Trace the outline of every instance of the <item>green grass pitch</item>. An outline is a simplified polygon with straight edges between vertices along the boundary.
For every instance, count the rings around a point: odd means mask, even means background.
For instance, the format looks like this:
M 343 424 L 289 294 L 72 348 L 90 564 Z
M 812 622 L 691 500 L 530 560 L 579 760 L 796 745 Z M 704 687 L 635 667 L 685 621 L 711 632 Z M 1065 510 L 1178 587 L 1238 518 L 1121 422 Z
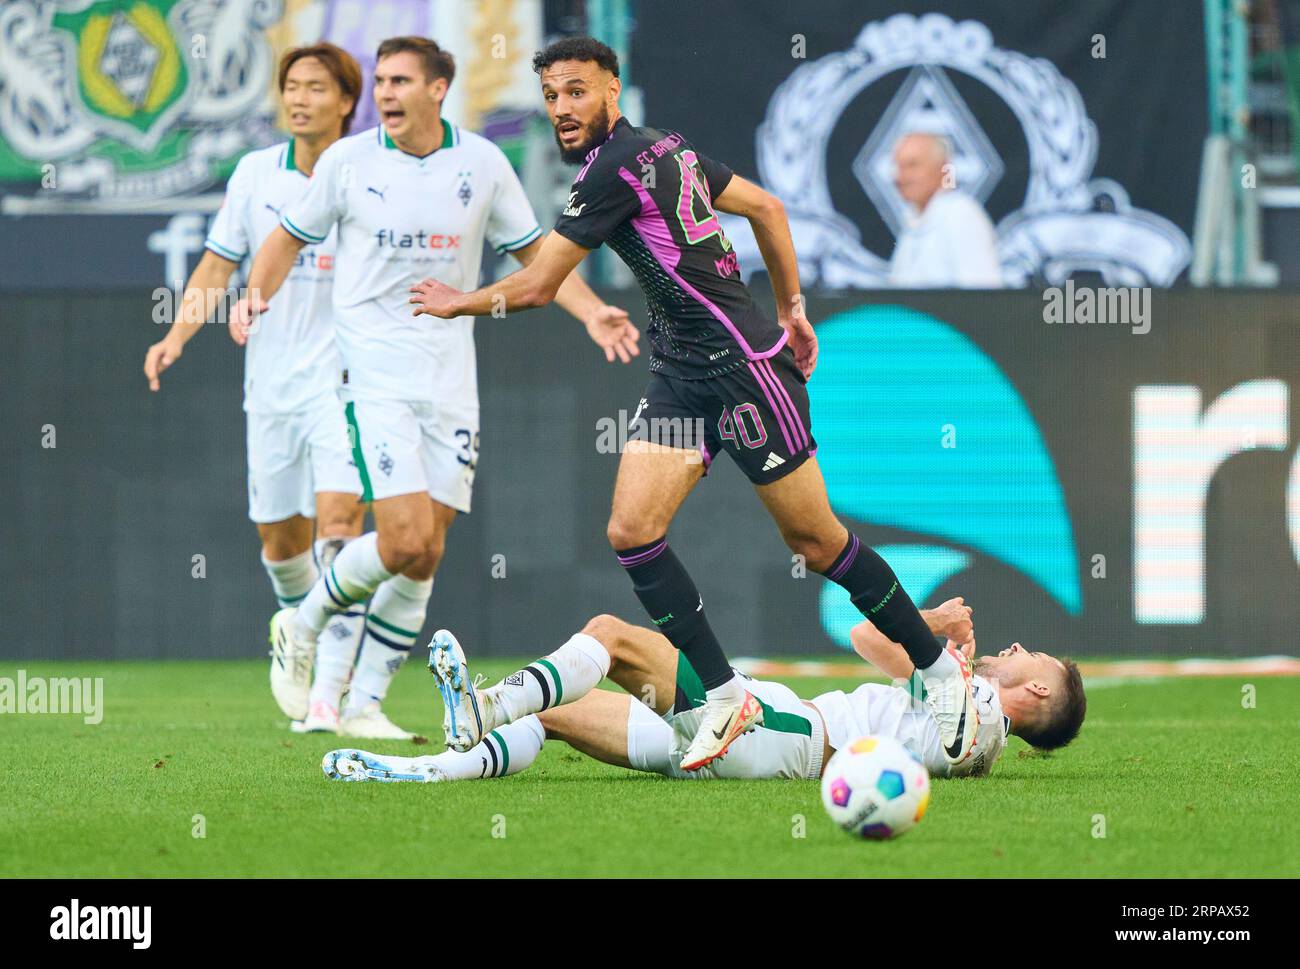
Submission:
M 9 876 L 861 876 L 1295 876 L 1300 847 L 1294 809 L 1300 798 L 1300 678 L 1257 678 L 1254 708 L 1243 708 L 1242 679 L 1186 679 L 1101 687 L 1091 690 L 1084 733 L 1069 749 L 1044 757 L 1014 738 L 989 779 L 935 782 L 929 813 L 913 831 L 889 843 L 858 842 L 834 828 L 823 814 L 816 782 L 684 782 L 628 772 L 592 762 L 552 741 L 529 771 L 504 780 L 450 784 L 347 784 L 327 781 L 318 764 L 338 738 L 292 736 L 270 697 L 264 662 L 232 663 L 27 664 L 27 676 L 104 676 L 104 721 L 91 727 L 75 715 L 0 714 L 0 875 Z M 390 753 L 421 754 L 439 750 L 441 709 L 428 674 L 414 661 L 399 674 L 386 707 L 396 722 L 430 735 L 429 745 L 360 743 Z M 849 682 L 801 679 L 788 682 L 805 697 Z M 493 678 L 518 667 L 494 661 L 479 668 Z M 5 663 L 0 676 L 16 677 L 17 665 Z

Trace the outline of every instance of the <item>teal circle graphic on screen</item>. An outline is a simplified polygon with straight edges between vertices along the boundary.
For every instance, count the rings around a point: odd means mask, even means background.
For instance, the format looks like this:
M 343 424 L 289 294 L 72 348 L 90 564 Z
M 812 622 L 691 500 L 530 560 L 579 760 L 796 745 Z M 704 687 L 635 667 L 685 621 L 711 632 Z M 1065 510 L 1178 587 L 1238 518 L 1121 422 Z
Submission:
M 1068 614 L 1077 615 L 1083 606 L 1072 527 L 1055 467 L 1034 419 L 1017 390 L 993 359 L 962 333 L 933 317 L 902 306 L 863 306 L 835 315 L 818 325 L 819 363 L 811 387 L 812 422 L 820 461 L 835 512 L 867 525 L 887 526 L 913 533 L 921 541 L 877 548 L 919 606 L 943 583 L 972 564 L 972 550 L 1017 569 L 1045 590 Z M 820 610 L 824 629 L 838 645 L 849 647 L 849 629 L 862 619 L 843 589 L 828 580 L 821 591 Z

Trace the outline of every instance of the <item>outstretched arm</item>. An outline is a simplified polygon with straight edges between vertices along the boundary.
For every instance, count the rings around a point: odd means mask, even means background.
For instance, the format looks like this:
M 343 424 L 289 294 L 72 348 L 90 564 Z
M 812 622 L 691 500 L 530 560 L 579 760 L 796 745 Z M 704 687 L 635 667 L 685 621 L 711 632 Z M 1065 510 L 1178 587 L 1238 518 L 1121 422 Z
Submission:
M 604 303 L 575 270 L 569 273 L 557 291 L 554 301 L 582 323 L 593 341 L 604 350 L 607 361 L 613 362 L 616 355 L 624 363 L 630 362 L 630 358 L 639 354 L 637 343 L 639 331 L 631 322 L 625 310 Z M 541 238 L 512 253 L 525 268 L 535 262 L 545 243 Z
M 914 667 L 903 646 L 892 641 L 867 619 L 851 629 L 850 638 L 855 651 L 861 657 L 895 680 L 905 680 L 911 677 Z M 947 638 L 956 645 L 969 657 L 973 657 L 975 648 L 971 608 L 965 605 L 962 596 L 949 600 L 932 610 L 921 610 L 921 615 L 933 634 Z
M 750 222 L 773 288 L 780 325 L 787 331 L 798 365 L 806 378 L 811 376 L 817 360 L 817 341 L 811 325 L 805 315 L 803 298 L 800 292 L 797 260 L 784 207 L 779 198 L 741 177 L 734 175 L 714 201 L 714 208 L 744 217 Z
M 164 339 L 153 344 L 147 352 L 144 369 L 151 391 L 160 390 L 160 375 L 181 356 L 185 345 L 205 323 L 226 291 L 229 279 L 239 264 L 219 256 L 211 250 L 206 250 L 187 283 L 178 312 L 170 329 Z
M 543 306 L 554 300 L 571 272 L 591 252 L 552 231 L 543 240 L 535 256 L 520 270 L 492 284 L 469 293 L 463 293 L 436 280 L 428 279 L 411 288 L 414 317 L 425 313 L 445 320 L 467 315 L 478 316 L 506 313 Z

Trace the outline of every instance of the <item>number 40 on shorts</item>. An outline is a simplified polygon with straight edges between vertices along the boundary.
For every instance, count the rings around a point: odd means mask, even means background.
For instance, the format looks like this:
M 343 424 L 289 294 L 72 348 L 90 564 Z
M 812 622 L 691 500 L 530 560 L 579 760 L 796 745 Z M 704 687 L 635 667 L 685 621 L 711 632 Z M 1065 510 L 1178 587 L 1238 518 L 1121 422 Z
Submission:
M 718 434 L 721 441 L 730 441 L 735 445 L 742 444 L 749 449 L 758 449 L 767 443 L 767 433 L 756 405 L 752 403 L 744 403 L 734 407 L 731 411 L 724 410 L 718 422 Z

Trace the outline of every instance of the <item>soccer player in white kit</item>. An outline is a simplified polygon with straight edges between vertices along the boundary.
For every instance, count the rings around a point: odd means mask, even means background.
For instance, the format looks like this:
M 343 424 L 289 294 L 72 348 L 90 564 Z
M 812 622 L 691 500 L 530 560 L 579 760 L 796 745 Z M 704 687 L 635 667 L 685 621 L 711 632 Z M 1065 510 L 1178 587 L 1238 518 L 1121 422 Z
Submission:
M 454 74 L 453 58 L 430 39 L 402 36 L 384 41 L 377 50 L 374 95 L 383 122 L 376 128 L 341 140 L 321 156 L 306 195 L 281 213 L 280 224 L 257 253 L 249 279 L 250 298 L 235 307 L 235 330 L 284 297 L 276 295 L 302 247 L 316 245 L 338 227 L 338 252 L 333 297 L 343 396 L 364 500 L 371 501 L 376 528 L 345 548 L 298 607 L 282 609 L 272 621 L 273 648 L 291 669 L 311 655 L 328 619 L 373 595 L 366 621 L 367 641 L 382 645 L 372 663 L 359 663 L 351 684 L 353 698 L 378 702 L 419 635 L 449 526 L 457 513 L 468 513 L 479 443 L 479 413 L 472 317 L 445 322 L 414 319 L 408 304 L 410 286 L 430 276 L 464 288 L 477 286 L 484 240 L 527 265 L 541 248 L 541 230 L 517 177 L 503 153 L 490 142 L 441 118 L 441 104 Z M 622 310 L 606 305 L 574 274 L 564 284 L 558 302 L 581 320 L 609 360 L 636 355 L 638 333 Z
M 936 722 L 914 691 L 921 683 L 905 651 L 866 620 L 853 629 L 854 649 L 901 685 L 864 684 L 850 693 L 831 691 L 805 701 L 784 684 L 741 676 L 765 710 L 761 725 L 735 739 L 725 755 L 697 771 L 682 771 L 678 762 L 702 715 L 705 690 L 688 662 L 660 633 L 600 615 L 557 650 L 486 690 L 471 689 L 462 648 L 447 631 L 438 632 L 431 647 L 436 671 L 439 655 L 451 657 L 467 689 L 453 689 L 447 707 L 448 743 L 461 748 L 478 736 L 472 749 L 416 758 L 401 758 L 351 749 L 332 751 L 321 764 L 327 776 L 345 780 L 438 782 L 508 776 L 529 767 L 546 739 L 558 739 L 605 763 L 677 778 L 738 779 L 817 779 L 834 752 L 866 734 L 897 738 L 936 777 L 986 776 L 1013 733 L 1044 750 L 1066 745 L 1078 733 L 1087 707 L 1077 666 L 1044 653 L 1031 653 L 1017 644 L 976 662 L 972 688 L 980 718 L 973 755 L 954 766 L 945 755 Z M 967 661 L 973 658 L 975 648 L 970 608 L 959 597 L 921 614 L 931 630 Z M 594 689 L 607 675 L 628 693 Z
M 262 539 L 262 559 L 281 608 L 300 602 L 343 544 L 360 534 L 365 510 L 338 391 L 339 368 L 330 303 L 336 242 L 333 233 L 299 253 L 284 283 L 281 298 L 246 342 L 244 391 L 247 431 L 249 514 Z M 323 43 L 286 52 L 279 67 L 279 87 L 292 138 L 287 142 L 247 153 L 240 161 L 228 183 L 224 202 L 211 227 L 203 256 L 187 284 L 176 320 L 165 338 L 149 348 L 144 367 L 152 391 L 160 389 L 160 375 L 174 363 L 225 294 L 233 273 L 278 225 L 281 211 L 303 196 L 321 153 L 348 132 L 362 89 L 361 68 L 350 54 L 333 44 Z M 313 697 L 323 708 L 336 709 L 363 634 L 363 603 L 332 619 L 318 663 Z M 352 718 L 340 731 L 346 736 L 377 737 L 368 718 Z M 277 691 L 283 709 L 294 721 L 302 721 L 309 709 L 305 697 L 295 704 Z M 313 727 L 332 731 L 338 728 L 337 714 Z

